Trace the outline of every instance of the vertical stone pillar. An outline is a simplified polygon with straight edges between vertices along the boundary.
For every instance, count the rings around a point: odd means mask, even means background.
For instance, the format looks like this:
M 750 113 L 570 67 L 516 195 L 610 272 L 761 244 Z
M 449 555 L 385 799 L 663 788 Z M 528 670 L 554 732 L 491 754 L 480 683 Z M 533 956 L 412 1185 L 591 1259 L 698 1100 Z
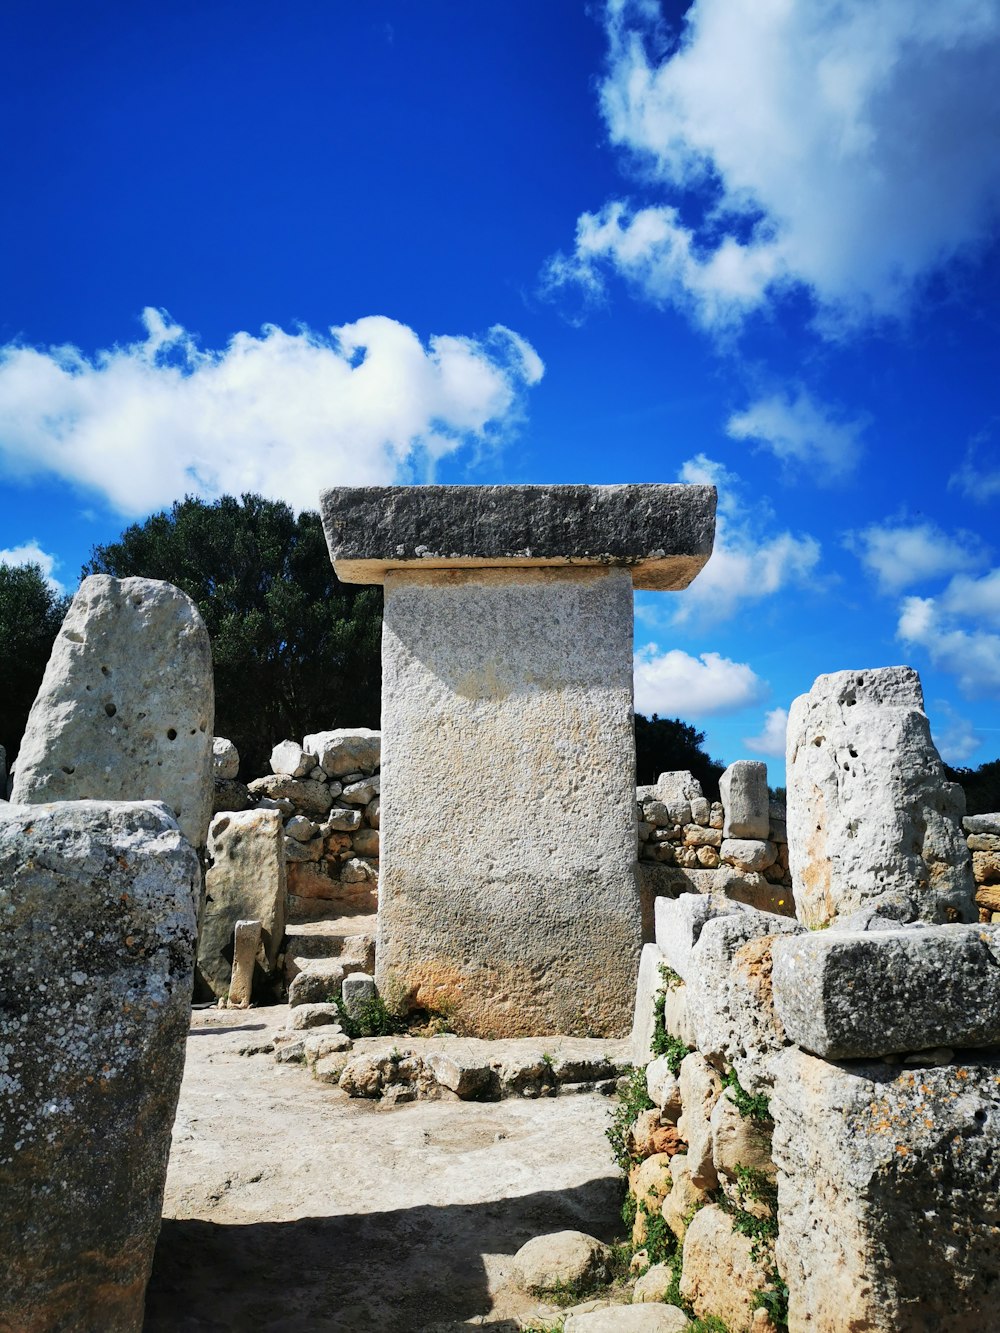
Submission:
M 715 496 L 713 488 L 672 486 L 560 487 L 343 488 L 323 495 L 324 524 L 338 576 L 347 581 L 384 583 L 382 815 L 377 980 L 384 997 L 450 1015 L 460 1031 L 488 1037 L 568 1033 L 619 1036 L 629 1031 L 641 941 L 640 903 L 635 881 L 636 847 L 632 705 L 632 587 L 683 588 L 712 553 Z

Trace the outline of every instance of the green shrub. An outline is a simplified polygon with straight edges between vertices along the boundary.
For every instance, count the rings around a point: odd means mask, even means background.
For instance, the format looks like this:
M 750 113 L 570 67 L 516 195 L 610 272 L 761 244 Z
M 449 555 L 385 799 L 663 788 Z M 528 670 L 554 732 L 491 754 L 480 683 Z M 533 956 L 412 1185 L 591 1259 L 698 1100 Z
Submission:
M 627 1176 L 631 1166 L 642 1159 L 630 1153 L 627 1142 L 628 1130 L 641 1112 L 653 1108 L 654 1104 L 648 1095 L 644 1067 L 634 1068 L 628 1076 L 624 1090 L 619 1093 L 619 1100 L 612 1112 L 612 1122 L 606 1134 L 616 1161 L 623 1175 Z

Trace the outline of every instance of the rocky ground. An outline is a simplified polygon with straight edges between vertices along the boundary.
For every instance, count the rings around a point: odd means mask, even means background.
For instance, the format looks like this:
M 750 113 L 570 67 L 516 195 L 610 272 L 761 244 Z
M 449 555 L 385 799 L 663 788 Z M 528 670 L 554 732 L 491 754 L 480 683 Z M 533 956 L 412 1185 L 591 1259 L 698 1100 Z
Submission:
M 608 1098 L 595 1093 L 486 1103 L 424 1100 L 392 1107 L 354 1098 L 313 1080 L 301 1066 L 276 1063 L 270 1055 L 240 1053 L 263 1045 L 287 1020 L 287 1009 L 279 1007 L 238 1012 L 200 1009 L 193 1017 L 164 1204 L 164 1219 L 147 1300 L 146 1333 L 195 1330 L 445 1330 L 485 1323 L 506 1331 L 556 1313 L 518 1290 L 510 1280 L 511 1256 L 534 1235 L 574 1227 L 611 1242 L 619 1233 L 620 1185 L 604 1134 L 611 1108 Z

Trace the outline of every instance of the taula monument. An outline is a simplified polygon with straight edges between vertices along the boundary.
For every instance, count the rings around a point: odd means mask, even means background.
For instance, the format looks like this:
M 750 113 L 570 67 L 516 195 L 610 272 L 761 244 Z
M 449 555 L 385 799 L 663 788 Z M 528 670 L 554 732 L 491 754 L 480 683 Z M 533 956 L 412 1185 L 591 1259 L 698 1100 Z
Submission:
M 384 584 L 382 829 L 376 980 L 381 993 L 396 1003 L 446 1014 L 466 1033 L 487 1038 L 566 1033 L 621 1037 L 631 1022 L 642 935 L 636 875 L 636 819 L 632 706 L 632 588 L 672 591 L 686 588 L 708 560 L 713 548 L 716 494 L 713 487 L 673 485 L 368 487 L 332 489 L 321 497 L 324 526 L 336 573 L 345 582 Z

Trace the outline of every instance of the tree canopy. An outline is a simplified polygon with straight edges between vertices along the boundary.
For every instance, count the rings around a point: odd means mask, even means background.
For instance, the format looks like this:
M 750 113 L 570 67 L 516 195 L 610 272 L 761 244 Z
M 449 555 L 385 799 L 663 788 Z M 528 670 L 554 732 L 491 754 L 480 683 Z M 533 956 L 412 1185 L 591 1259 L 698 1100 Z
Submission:
M 0 564 L 0 743 L 6 750 L 8 764 L 14 759 L 54 641 L 69 601 L 55 593 L 46 582 L 41 569 L 37 564 L 14 566 Z
M 96 547 L 83 573 L 163 579 L 184 590 L 197 603 L 212 639 L 216 695 L 216 734 L 231 738 L 240 752 L 244 774 L 264 773 L 272 746 L 279 740 L 339 726 L 379 726 L 382 589 L 341 584 L 332 569 L 318 513 L 304 512 L 297 517 L 286 504 L 247 493 L 239 499 L 227 495 L 212 503 L 190 497 L 126 529 L 116 542 Z
M 985 763 L 974 769 L 945 767 L 948 778 L 962 785 L 966 795 L 967 813 L 971 815 L 993 813 L 1000 811 L 1000 758 Z
M 662 772 L 681 770 L 688 770 L 698 779 L 707 798 L 711 801 L 719 800 L 719 779 L 726 766 L 712 758 L 702 749 L 706 735 L 678 719 L 662 719 L 655 712 L 650 719 L 636 713 L 635 720 L 636 750 L 636 780 L 639 785 L 653 784 Z

